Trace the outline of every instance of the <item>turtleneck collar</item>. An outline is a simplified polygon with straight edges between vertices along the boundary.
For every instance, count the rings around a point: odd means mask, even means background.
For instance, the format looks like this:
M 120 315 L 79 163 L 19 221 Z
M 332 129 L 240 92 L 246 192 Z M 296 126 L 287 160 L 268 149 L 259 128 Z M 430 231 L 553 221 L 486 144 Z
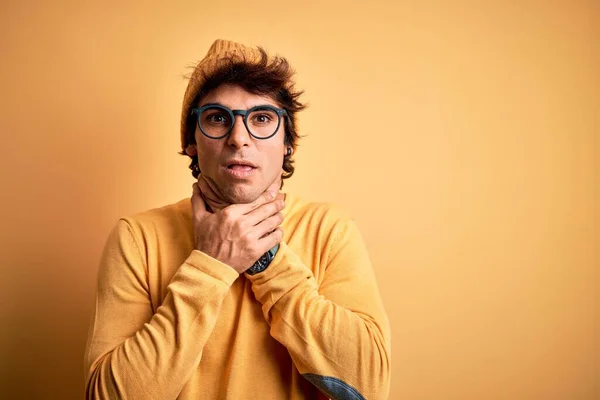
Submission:
M 198 179 L 198 185 L 202 196 L 209 212 L 214 212 L 227 207 L 232 204 L 222 199 L 218 193 L 213 189 L 208 181 L 201 175 L 200 175 Z M 279 197 L 284 198 L 286 197 L 285 193 L 279 193 L 280 185 L 281 187 L 281 178 L 279 178 L 272 184 L 271 184 L 267 190 L 271 190 L 279 194 Z

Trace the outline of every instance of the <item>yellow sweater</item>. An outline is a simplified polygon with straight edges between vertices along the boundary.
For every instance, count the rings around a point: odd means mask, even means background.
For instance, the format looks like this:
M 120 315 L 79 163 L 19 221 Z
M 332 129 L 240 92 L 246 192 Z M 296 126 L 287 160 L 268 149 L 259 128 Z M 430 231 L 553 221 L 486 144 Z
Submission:
M 87 399 L 327 399 L 386 399 L 390 383 L 390 330 L 366 248 L 355 223 L 330 205 L 307 202 L 287 193 L 283 225 L 284 237 L 277 255 L 266 270 L 253 276 L 239 274 L 228 266 L 195 249 L 190 199 L 119 220 L 107 239 L 99 270 L 96 303 L 85 356 L 86 392 Z

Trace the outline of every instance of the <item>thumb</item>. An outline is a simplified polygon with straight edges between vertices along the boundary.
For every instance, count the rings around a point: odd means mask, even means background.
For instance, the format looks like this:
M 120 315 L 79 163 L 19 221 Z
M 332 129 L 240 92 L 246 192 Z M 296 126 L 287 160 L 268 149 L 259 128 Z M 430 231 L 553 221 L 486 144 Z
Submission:
M 207 207 L 197 182 L 192 185 L 193 193 L 191 199 L 193 215 L 197 216 L 202 219 L 209 214 Z

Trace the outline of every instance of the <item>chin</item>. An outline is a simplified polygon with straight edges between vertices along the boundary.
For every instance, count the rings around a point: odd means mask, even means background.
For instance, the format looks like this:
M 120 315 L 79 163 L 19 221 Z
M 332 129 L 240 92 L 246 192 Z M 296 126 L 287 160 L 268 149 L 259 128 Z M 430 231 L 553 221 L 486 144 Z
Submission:
M 233 185 L 226 187 L 223 191 L 224 200 L 232 204 L 245 204 L 250 203 L 256 200 L 264 191 L 258 188 L 245 185 Z

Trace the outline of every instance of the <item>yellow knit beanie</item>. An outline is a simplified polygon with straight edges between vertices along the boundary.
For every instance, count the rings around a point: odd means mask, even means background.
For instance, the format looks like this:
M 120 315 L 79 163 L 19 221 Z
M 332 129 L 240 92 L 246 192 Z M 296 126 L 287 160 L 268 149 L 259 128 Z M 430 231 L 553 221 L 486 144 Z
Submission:
M 180 127 L 182 150 L 185 150 L 187 143 L 186 137 L 187 123 L 191 110 L 195 105 L 193 103 L 196 98 L 206 79 L 219 68 L 231 62 L 258 63 L 261 58 L 261 54 L 258 48 L 249 46 L 226 40 L 218 39 L 213 43 L 205 57 L 196 66 L 189 80 L 183 101 Z

